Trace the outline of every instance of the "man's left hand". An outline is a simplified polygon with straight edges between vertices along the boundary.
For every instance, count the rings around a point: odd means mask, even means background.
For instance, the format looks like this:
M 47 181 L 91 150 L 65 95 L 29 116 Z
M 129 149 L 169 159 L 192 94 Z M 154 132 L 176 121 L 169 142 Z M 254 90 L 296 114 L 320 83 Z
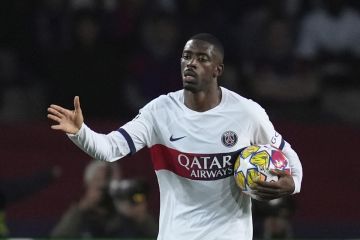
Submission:
M 270 172 L 273 174 L 278 176 L 279 180 L 276 182 L 267 182 L 259 180 L 255 181 L 253 187 L 252 185 L 253 192 L 256 196 L 258 198 L 264 200 L 270 200 L 290 195 L 294 192 L 295 188 L 295 184 L 293 178 L 290 174 L 285 171 L 277 170 L 271 170 Z

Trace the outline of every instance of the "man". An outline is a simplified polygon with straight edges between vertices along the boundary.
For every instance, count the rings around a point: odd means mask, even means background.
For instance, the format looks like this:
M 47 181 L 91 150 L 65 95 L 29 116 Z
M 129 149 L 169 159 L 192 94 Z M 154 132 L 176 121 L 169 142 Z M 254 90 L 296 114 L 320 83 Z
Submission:
M 147 104 L 134 119 L 117 130 L 106 135 L 94 132 L 85 125 L 78 96 L 74 98 L 74 111 L 55 105 L 50 105 L 48 117 L 56 122 L 52 129 L 64 131 L 76 145 L 95 158 L 112 162 L 129 154 L 133 154 L 145 146 L 149 147 L 160 188 L 160 214 L 158 240 L 193 240 L 252 239 L 251 199 L 237 188 L 233 176 L 233 164 L 240 149 L 251 144 L 263 144 L 270 143 L 282 149 L 289 159 L 292 172 L 292 177 L 284 172 L 278 172 L 280 180 L 274 183 L 257 182 L 256 190 L 259 198 L 273 199 L 299 192 L 302 178 L 302 167 L 297 155 L 275 130 L 264 110 L 257 104 L 233 92 L 218 85 L 218 79 L 224 71 L 223 57 L 224 51 L 221 43 L 214 36 L 205 33 L 192 36 L 184 47 L 181 59 L 181 70 L 184 89 L 161 96 Z
M 64 237 L 82 238 L 101 237 L 106 234 L 107 225 L 112 224 L 111 218 L 115 215 L 114 212 L 115 209 L 109 191 L 110 182 L 120 177 L 120 173 L 116 165 L 111 165 L 101 161 L 92 160 L 86 167 L 84 171 L 84 184 L 85 190 L 79 201 L 73 204 L 68 208 L 54 228 L 51 233 L 51 237 L 55 237 L 59 238 Z

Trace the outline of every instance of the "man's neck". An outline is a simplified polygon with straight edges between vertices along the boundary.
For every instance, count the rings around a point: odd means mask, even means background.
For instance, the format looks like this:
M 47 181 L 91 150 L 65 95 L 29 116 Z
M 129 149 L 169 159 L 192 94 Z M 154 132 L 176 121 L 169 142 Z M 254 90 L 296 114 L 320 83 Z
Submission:
M 203 91 L 194 93 L 188 90 L 184 90 L 184 104 L 190 109 L 194 111 L 200 112 L 204 112 L 209 110 L 215 107 L 220 104 L 222 96 L 221 88 L 220 87 L 216 87 L 215 89 L 204 92 Z

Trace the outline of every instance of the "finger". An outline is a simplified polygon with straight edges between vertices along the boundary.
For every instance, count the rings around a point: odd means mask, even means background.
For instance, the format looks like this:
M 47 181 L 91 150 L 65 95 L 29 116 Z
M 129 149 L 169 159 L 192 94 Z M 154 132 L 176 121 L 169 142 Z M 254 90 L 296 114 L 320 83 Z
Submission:
M 276 175 L 280 177 L 287 175 L 289 175 L 289 173 L 283 170 L 275 169 L 271 169 L 270 172 L 271 174 Z
M 267 193 L 276 194 L 280 192 L 280 189 L 276 188 L 271 188 L 263 187 L 258 185 L 254 188 L 253 188 L 256 192 L 265 193 Z
M 81 110 L 79 96 L 75 96 L 74 99 L 74 107 L 75 111 L 80 111 Z
M 47 117 L 52 120 L 57 122 L 60 123 L 61 119 L 60 117 L 59 119 L 59 117 L 52 114 L 48 114 Z
M 52 115 L 54 115 L 60 118 L 62 118 L 64 115 L 58 111 L 53 108 L 49 107 L 51 108 L 48 108 L 48 112 Z
M 60 106 L 53 104 L 50 105 L 50 109 L 52 108 L 65 115 L 66 115 L 68 114 L 70 110 L 64 108 Z
M 276 182 L 272 182 L 260 181 L 256 181 L 256 186 L 268 188 L 272 188 L 275 189 L 279 188 L 278 183 Z
M 52 124 L 51 129 L 58 130 L 62 130 L 62 126 L 60 125 L 53 125 Z

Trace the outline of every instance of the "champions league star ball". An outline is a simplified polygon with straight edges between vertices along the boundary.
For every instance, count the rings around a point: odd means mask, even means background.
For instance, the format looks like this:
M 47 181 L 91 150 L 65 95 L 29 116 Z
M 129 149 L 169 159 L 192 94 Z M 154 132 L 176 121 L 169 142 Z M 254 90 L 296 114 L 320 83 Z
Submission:
M 282 152 L 281 150 L 269 144 L 267 145 L 252 145 L 247 147 L 241 151 L 235 162 L 234 167 L 234 172 L 235 180 L 237 184 L 244 193 L 249 195 L 254 198 L 256 197 L 252 193 L 252 189 L 251 187 L 258 178 L 261 181 L 273 182 L 278 181 L 278 176 L 271 174 L 269 170 L 284 170 L 290 173 L 289 161 Z

